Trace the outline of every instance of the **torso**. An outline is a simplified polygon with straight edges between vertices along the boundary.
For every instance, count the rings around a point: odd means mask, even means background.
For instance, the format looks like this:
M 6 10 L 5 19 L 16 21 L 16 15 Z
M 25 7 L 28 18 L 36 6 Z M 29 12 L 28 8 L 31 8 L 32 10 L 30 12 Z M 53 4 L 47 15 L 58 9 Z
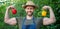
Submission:
M 18 19 L 18 21 L 19 29 L 23 28 L 22 27 L 22 24 L 25 17 L 22 18 L 22 17 Z M 42 22 L 42 18 L 38 17 L 40 18 L 35 18 L 34 17 L 35 21 L 37 27 L 39 23 L 41 25 L 43 21 Z M 31 18 L 30 20 L 28 19 L 23 23 L 26 25 L 33 24 L 33 20 Z

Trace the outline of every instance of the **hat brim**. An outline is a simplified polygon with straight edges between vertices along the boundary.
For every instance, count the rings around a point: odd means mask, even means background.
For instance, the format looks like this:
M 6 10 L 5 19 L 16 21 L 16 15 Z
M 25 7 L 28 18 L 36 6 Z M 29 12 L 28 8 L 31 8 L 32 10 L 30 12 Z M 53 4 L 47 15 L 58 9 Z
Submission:
M 33 5 L 22 5 L 23 8 L 26 8 L 27 6 L 31 6 L 35 8 L 39 8 L 37 6 Z

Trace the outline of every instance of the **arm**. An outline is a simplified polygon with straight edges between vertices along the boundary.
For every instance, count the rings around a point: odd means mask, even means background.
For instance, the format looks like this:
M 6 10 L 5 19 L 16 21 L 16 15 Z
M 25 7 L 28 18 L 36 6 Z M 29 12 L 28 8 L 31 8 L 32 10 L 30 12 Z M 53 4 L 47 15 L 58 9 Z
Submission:
M 49 6 L 44 6 L 43 9 L 47 9 L 48 8 L 50 12 L 50 18 L 45 17 L 43 20 L 43 25 L 48 25 L 53 23 L 57 21 L 56 20 L 53 12 L 51 7 Z
M 9 10 L 11 6 L 9 6 L 6 11 L 4 19 L 4 22 L 10 25 L 15 25 L 17 22 L 15 17 L 13 18 L 9 18 L 9 13 L 8 15 L 9 11 Z

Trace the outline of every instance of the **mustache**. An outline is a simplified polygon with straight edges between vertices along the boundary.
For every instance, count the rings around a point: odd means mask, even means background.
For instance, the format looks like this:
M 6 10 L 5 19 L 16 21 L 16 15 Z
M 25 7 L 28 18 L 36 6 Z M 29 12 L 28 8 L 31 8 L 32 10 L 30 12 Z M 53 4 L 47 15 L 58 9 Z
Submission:
M 30 13 L 28 12 L 33 13 L 32 11 L 28 11 L 25 13 Z
M 26 12 L 29 13 L 29 12 L 32 13 L 34 12 L 31 11 Z
M 33 12 L 30 13 L 32 14 L 28 14 L 28 13 L 27 11 L 27 15 L 32 16 L 33 14 Z
M 29 11 L 27 12 L 31 12 L 33 11 Z

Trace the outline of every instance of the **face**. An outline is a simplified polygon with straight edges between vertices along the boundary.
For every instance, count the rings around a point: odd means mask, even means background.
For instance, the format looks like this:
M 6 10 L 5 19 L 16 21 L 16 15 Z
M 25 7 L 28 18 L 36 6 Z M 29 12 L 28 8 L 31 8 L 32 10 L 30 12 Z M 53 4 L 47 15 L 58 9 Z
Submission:
M 34 9 L 35 8 L 31 6 L 27 6 L 25 9 L 25 10 L 27 14 L 27 15 L 32 16 Z

